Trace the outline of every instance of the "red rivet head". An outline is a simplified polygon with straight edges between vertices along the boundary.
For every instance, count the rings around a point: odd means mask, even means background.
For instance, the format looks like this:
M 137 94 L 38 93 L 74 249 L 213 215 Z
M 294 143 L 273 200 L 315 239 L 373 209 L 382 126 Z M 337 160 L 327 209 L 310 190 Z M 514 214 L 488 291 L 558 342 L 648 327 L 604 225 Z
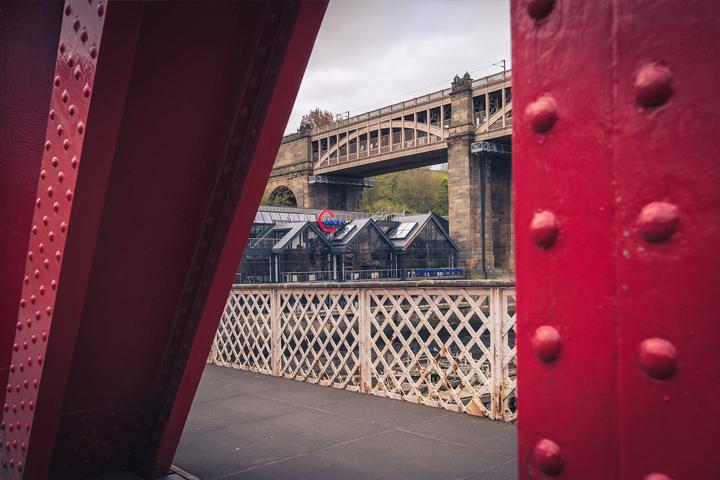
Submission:
M 558 119 L 556 102 L 551 96 L 543 96 L 538 99 L 527 106 L 525 110 L 525 116 L 529 122 L 534 131 L 538 133 L 544 133 L 550 130 L 554 125 Z
M 545 210 L 536 213 L 533 217 L 530 226 L 530 231 L 533 242 L 538 246 L 542 248 L 549 248 L 555 243 L 559 233 L 559 225 L 556 215 L 549 211 Z
M 69 16 L 71 14 L 72 10 L 71 6 L 68 4 L 67 4 L 64 9 L 64 12 L 66 16 Z
M 83 134 L 84 130 L 84 124 L 83 122 L 79 122 L 77 126 L 77 131 L 79 134 Z
M 45 150 L 48 151 L 51 149 L 52 145 L 50 141 L 49 140 L 45 142 Z
M 53 157 L 51 160 L 51 163 L 53 167 L 57 167 L 59 161 L 57 157 Z
M 25 299 L 21 299 L 20 302 L 20 307 L 23 308 L 25 307 L 27 303 Z
M 88 38 L 88 34 L 86 30 L 83 30 L 80 36 L 81 41 L 84 43 L 86 42 Z
M 555 476 L 560 474 L 564 467 L 564 459 L 560 448 L 558 444 L 551 440 L 545 438 L 538 441 L 535 445 L 533 449 L 532 455 L 534 463 L 541 472 L 546 475 Z
M 65 195 L 67 200 L 70 201 L 72 200 L 73 193 L 72 192 L 70 189 L 68 189 Z
M 89 97 L 90 93 L 90 86 L 87 84 L 86 83 L 83 89 L 83 94 L 85 97 Z
M 640 345 L 639 354 L 639 360 L 641 368 L 651 377 L 657 380 L 666 380 L 672 377 L 676 373 L 677 367 L 677 351 L 674 345 L 670 342 L 664 339 L 655 337 L 644 340 Z
M 651 473 L 647 475 L 646 475 L 643 480 L 672 480 L 671 477 L 661 473 Z
M 560 335 L 556 328 L 548 325 L 543 325 L 536 329 L 531 341 L 532 347 L 535 354 L 541 361 L 548 363 L 556 361 L 560 354 L 562 345 Z
M 679 222 L 679 208 L 673 204 L 665 202 L 653 202 L 644 206 L 639 215 L 636 222 L 641 234 L 646 241 L 654 243 L 664 242 L 672 236 L 678 228 Z
M 669 99 L 673 92 L 672 81 L 672 74 L 669 68 L 663 65 L 654 63 L 644 65 L 637 73 L 634 80 L 634 89 L 637 103 L 644 107 L 655 107 L 663 104 Z
M 74 105 L 70 105 L 68 108 L 68 112 L 70 116 L 74 116 L 75 111 L 75 107 Z
M 79 19 L 76 18 L 73 22 L 73 29 L 76 31 L 78 31 L 81 25 Z
M 555 0 L 529 0 L 527 4 L 527 12 L 533 19 L 538 20 L 545 18 L 553 9 L 555 4 Z
M 91 47 L 89 52 L 91 57 L 91 58 L 95 59 L 97 55 L 97 47 L 93 46 L 94 47 Z
M 105 8 L 103 4 L 99 4 L 97 8 L 97 12 L 98 16 L 102 17 L 104 14 L 104 12 Z

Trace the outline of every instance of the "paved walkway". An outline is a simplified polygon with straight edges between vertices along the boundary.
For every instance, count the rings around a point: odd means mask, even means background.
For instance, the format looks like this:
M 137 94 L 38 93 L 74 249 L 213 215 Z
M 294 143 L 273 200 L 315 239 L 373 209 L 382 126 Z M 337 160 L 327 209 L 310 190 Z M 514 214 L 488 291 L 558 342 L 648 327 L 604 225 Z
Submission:
M 240 480 L 508 480 L 517 478 L 515 426 L 404 402 L 344 391 L 221 367 L 207 366 L 177 453 L 173 463 L 204 480 L 226 479 Z

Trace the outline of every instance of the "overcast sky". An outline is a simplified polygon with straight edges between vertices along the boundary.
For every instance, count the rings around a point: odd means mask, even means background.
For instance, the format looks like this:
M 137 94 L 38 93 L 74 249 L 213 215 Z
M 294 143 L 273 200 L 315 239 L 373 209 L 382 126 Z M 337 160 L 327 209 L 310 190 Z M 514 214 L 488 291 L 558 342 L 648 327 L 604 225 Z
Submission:
M 350 110 L 350 116 L 448 87 L 454 75 L 469 71 L 474 79 L 503 70 L 491 64 L 506 59 L 510 68 L 510 33 L 509 0 L 368 0 L 331 0 L 311 56 L 286 132 L 295 132 L 303 115 L 316 106 L 338 114 Z

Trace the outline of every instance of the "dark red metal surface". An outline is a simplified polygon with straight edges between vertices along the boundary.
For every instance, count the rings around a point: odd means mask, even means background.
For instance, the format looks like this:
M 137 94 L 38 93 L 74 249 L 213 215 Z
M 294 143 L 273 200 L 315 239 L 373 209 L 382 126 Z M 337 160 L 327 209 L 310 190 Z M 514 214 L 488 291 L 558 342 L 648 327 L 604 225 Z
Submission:
M 25 253 L 25 279 L 15 305 L 14 344 L 2 421 L 2 478 L 77 478 L 129 469 L 147 477 L 166 473 L 183 427 L 218 320 L 278 146 L 326 5 L 322 2 L 111 3 L 82 0 L 64 5 L 45 4 L 63 18 L 50 105 L 41 114 L 48 127 L 36 153 L 37 195 Z
M 512 3 L 514 102 L 519 112 L 514 127 L 514 145 L 517 251 L 520 479 L 551 478 L 677 480 L 719 478 L 720 462 L 713 450 L 720 432 L 720 368 L 715 349 L 720 335 L 720 273 L 720 190 L 719 145 L 712 131 L 720 120 L 720 105 L 715 94 L 720 66 L 714 57 L 720 11 L 714 3 L 700 0 L 589 2 L 576 1 L 516 0 Z
M 60 26 L 62 5 L 58 3 L 53 9 L 40 3 L 14 2 L 0 5 L 0 227 L 0 319 L 0 384 L 4 387 L 7 383 L 8 369 L 16 332 L 14 320 L 17 314 L 32 218 L 42 151 L 47 123 L 48 98 L 51 88 Z M 0 389 L 0 406 L 5 396 L 6 388 Z

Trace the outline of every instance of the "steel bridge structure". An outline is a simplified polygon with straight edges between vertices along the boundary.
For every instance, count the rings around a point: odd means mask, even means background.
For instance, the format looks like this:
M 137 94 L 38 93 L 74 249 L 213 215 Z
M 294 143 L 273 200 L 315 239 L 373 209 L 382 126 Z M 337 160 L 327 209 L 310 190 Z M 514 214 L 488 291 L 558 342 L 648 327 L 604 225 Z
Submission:
M 512 127 L 512 98 L 511 94 L 512 70 L 470 81 L 472 109 L 458 111 L 453 115 L 453 88 L 445 89 L 381 108 L 345 119 L 340 119 L 333 124 L 312 129 L 310 136 L 314 174 L 337 175 L 364 175 L 402 168 L 424 166 L 447 162 L 447 141 L 452 132 L 451 127 L 470 121 L 475 138 L 479 141 L 501 139 L 509 143 Z M 454 86 L 462 86 L 464 78 L 457 77 Z

